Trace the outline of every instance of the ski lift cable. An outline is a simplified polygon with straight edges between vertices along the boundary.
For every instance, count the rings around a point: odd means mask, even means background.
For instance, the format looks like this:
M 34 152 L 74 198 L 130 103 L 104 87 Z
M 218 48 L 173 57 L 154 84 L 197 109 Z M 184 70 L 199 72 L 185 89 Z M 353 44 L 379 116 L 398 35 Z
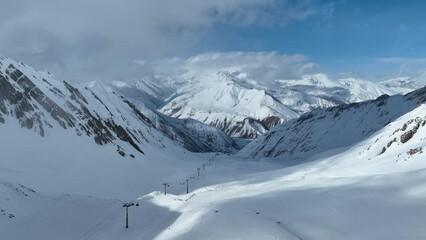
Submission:
M 100 230 L 93 232 L 92 235 L 86 236 L 88 234 L 97 228 L 112 221 L 114 218 L 115 217 L 119 215 L 122 210 L 120 207 L 118 210 L 109 215 L 105 218 L 100 221 L 88 230 L 75 239 L 76 240 L 86 239 L 90 239 L 93 235 L 95 233 L 99 232 Z M 84 237 L 86 238 L 83 238 Z

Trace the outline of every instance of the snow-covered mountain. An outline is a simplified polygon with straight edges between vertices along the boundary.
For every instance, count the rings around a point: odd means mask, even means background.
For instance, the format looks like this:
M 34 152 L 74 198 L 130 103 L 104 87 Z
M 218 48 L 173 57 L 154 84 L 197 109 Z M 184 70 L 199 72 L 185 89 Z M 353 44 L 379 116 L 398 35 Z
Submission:
M 374 99 L 384 94 L 393 95 L 403 93 L 407 93 L 421 87 L 421 86 L 408 85 L 402 86 L 398 85 L 387 85 L 380 83 L 376 83 L 356 78 L 350 78 L 334 79 L 324 74 L 317 74 L 313 75 L 306 75 L 301 78 L 303 79 L 291 80 L 278 80 L 276 89 L 285 89 L 284 91 L 276 93 L 282 101 L 290 105 L 300 113 L 305 113 L 315 109 L 325 108 L 335 106 L 340 104 L 360 102 Z M 296 94 L 296 95 L 285 93 L 289 89 L 293 92 L 297 92 L 301 95 Z
M 417 89 L 425 86 L 426 84 L 426 83 L 422 77 L 402 77 L 398 78 L 395 78 L 380 82 L 379 84 L 384 87 L 389 88 L 400 89 L 404 90 L 405 89 Z
M 226 155 L 205 158 L 215 159 L 199 177 L 191 178 L 189 194 L 179 182 L 184 176 L 166 176 L 174 189 L 166 195 L 158 190 L 144 195 L 133 201 L 140 204 L 129 209 L 129 228 L 125 228 L 126 212 L 120 200 L 106 200 L 95 197 L 64 194 L 53 197 L 23 185 L 0 180 L 0 234 L 6 239 L 118 239 L 228 239 L 317 239 L 321 240 L 338 239 L 406 239 L 421 240 L 425 238 L 424 224 L 426 173 L 424 162 L 426 142 L 426 105 L 422 104 L 341 153 L 287 168 L 278 161 L 252 161 Z M 406 99 L 423 101 L 421 92 Z
M 90 137 L 99 145 L 111 144 L 117 147 L 117 152 L 121 155 L 129 154 L 134 157 L 136 153 L 143 154 L 143 145 L 150 144 L 163 148 L 162 139 L 167 137 L 191 151 L 199 152 L 208 151 L 233 151 L 236 145 L 228 136 L 214 128 L 195 121 L 174 121 L 161 114 L 152 112 L 147 108 L 143 112 L 127 99 L 117 94 L 110 87 L 99 84 L 88 84 L 83 87 L 77 88 L 64 81 L 57 80 L 47 72 L 38 72 L 32 68 L 22 63 L 16 62 L 3 56 L 0 60 L 1 99 L 0 104 L 0 123 L 7 124 L 11 121 L 19 121 L 21 127 L 34 131 L 43 137 L 59 128 L 80 136 Z
M 269 157 L 298 162 L 314 156 L 318 154 L 325 154 L 329 152 L 335 153 L 353 145 L 367 138 L 398 118 L 425 103 L 426 99 L 426 87 L 404 95 L 397 95 L 393 96 L 383 95 L 376 99 L 364 102 L 347 104 L 325 109 L 313 111 L 302 115 L 300 118 L 292 120 L 273 129 L 266 134 L 252 142 L 238 153 L 240 156 L 258 158 Z
M 65 192 L 72 193 L 124 199 L 137 196 L 140 192 L 152 191 L 163 177 L 184 174 L 190 169 L 197 168 L 200 156 L 191 152 L 231 152 L 236 150 L 236 143 L 223 132 L 195 120 L 180 120 L 171 118 L 148 108 L 139 108 L 118 93 L 110 86 L 96 82 L 75 86 L 56 78 L 48 72 L 40 72 L 25 64 L 5 57 L 0 57 L 0 139 L 2 150 L 0 169 L 0 181 L 25 185 L 47 194 L 61 194 Z
M 318 239 L 322 240 L 333 239 L 424 239 L 426 235 L 423 231 L 422 216 L 426 208 L 425 202 L 426 198 L 425 185 L 426 173 L 424 161 L 426 142 L 426 105 L 422 104 L 383 128 L 338 154 L 331 154 L 327 157 L 319 157 L 316 161 L 252 175 L 244 180 L 204 187 L 188 195 L 168 196 L 150 194 L 147 201 L 179 213 L 179 217 L 160 234 L 157 239 L 287 239 Z M 408 102 L 425 101 L 425 90 L 405 97 Z M 267 161 L 257 161 L 263 164 Z
M 255 140 L 237 155 L 187 152 L 181 145 L 199 150 L 229 145 L 225 149 L 232 149 L 232 142 L 221 133 L 194 120 L 180 120 L 163 115 L 152 109 L 167 103 L 160 101 L 171 88 L 163 88 L 157 93 L 155 85 L 141 85 L 141 89 L 151 86 L 152 93 L 143 95 L 126 82 L 106 85 L 94 82 L 75 87 L 50 75 L 3 57 L 0 68 L 0 139 L 2 152 L 0 162 L 0 236 L 4 239 L 197 239 L 369 239 L 425 239 L 424 224 L 424 213 L 426 209 L 426 173 L 424 161 L 426 142 L 426 87 L 405 95 L 390 96 L 384 95 L 375 100 L 318 110 L 303 115 L 298 119 L 291 119 Z M 126 211 L 122 203 L 140 203 L 129 209 L 129 228 L 125 228 Z M 309 158 L 315 160 L 289 167 L 287 161 L 299 162 Z M 258 161 L 250 158 L 275 157 L 278 161 Z M 133 92 L 132 102 L 118 94 Z M 224 142 L 217 146 L 210 142 L 221 142 L 213 136 L 223 136 Z M 163 192 L 163 182 L 168 186 L 166 196 Z
M 128 82 L 114 82 L 113 84 L 121 94 L 134 100 L 142 102 L 149 102 L 161 112 L 172 117 L 182 119 L 194 119 L 220 129 L 230 136 L 240 138 L 257 138 L 271 128 L 312 110 L 374 99 L 384 94 L 391 95 L 410 92 L 421 86 L 415 78 L 406 78 L 396 79 L 380 83 L 375 83 L 354 78 L 335 79 L 324 74 L 305 75 L 300 79 L 280 79 L 268 81 L 252 78 L 249 72 L 245 72 L 242 68 L 232 67 L 218 69 L 214 68 L 196 69 L 185 68 L 168 75 L 158 75 Z

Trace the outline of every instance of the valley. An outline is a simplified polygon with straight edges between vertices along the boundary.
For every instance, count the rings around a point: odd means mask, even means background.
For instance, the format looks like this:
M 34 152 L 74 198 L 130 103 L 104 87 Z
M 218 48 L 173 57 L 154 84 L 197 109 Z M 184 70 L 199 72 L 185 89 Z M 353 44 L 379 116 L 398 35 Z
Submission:
M 2 155 L 0 169 L 0 236 L 5 239 L 247 239 L 424 239 L 425 233 L 422 229 L 422 218 L 426 209 L 424 149 L 426 145 L 425 110 L 426 90 L 420 88 L 404 95 L 383 95 L 375 99 L 316 109 L 303 114 L 282 114 L 290 118 L 240 147 L 229 134 L 197 120 L 173 118 L 161 112 L 156 104 L 164 100 L 145 92 L 153 104 L 144 104 L 146 98 L 136 98 L 141 89 L 122 84 L 105 84 L 93 82 L 74 87 L 46 72 L 40 72 L 24 64 L 8 58 L 1 58 L 0 90 L 3 94 L 0 104 Z M 125 203 L 138 204 L 129 208 L 129 228 L 125 228 Z M 257 90 L 244 90 L 246 95 Z M 137 91 L 130 95 L 129 88 Z

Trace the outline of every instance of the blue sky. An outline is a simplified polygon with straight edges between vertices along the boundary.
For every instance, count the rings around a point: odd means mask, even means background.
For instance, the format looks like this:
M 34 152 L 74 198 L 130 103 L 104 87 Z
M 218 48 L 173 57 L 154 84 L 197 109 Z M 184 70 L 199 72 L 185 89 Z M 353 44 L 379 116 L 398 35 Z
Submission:
M 307 66 L 314 66 L 316 71 L 338 76 L 355 75 L 376 81 L 395 76 L 418 75 L 426 70 L 426 16 L 423 12 L 426 8 L 426 1 L 416 0 L 262 0 L 88 0 L 61 1 L 52 0 L 15 0 L 2 3 L 0 10 L 0 54 L 22 61 L 39 69 L 46 69 L 69 81 L 107 80 L 137 78 L 149 72 L 148 63 L 171 58 L 196 59 L 198 55 L 231 58 L 237 65 L 239 60 L 248 64 L 250 57 L 264 59 L 268 64 L 282 66 L 295 74 L 303 74 Z M 202 55 L 214 52 L 220 54 Z M 246 54 L 232 54 L 240 51 Z
M 312 61 L 318 63 L 324 71 L 332 73 L 347 72 L 354 72 L 359 75 L 371 78 L 379 77 L 386 77 L 394 75 L 416 74 L 426 66 L 425 54 L 426 50 L 426 1 L 414 0 L 373 0 L 369 1 L 355 0 L 349 1 L 322 1 L 321 4 L 331 4 L 330 10 L 309 17 L 300 21 L 291 22 L 285 25 L 277 24 L 245 27 L 226 25 L 219 25 L 205 36 L 205 41 L 199 41 L 202 45 L 198 51 L 275 51 L 285 54 L 304 54 Z

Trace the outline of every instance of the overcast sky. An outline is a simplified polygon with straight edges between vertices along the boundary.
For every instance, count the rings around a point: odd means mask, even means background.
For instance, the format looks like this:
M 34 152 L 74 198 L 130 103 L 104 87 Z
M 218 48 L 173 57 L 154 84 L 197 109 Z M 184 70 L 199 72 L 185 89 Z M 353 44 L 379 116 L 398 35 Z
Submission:
M 315 70 L 333 74 L 355 74 L 372 79 L 393 76 L 418 74 L 426 68 L 426 16 L 423 12 L 426 7 L 426 1 L 368 0 L 169 0 L 77 0 L 69 1 L 47 0 L 14 0 L 3 1 L 0 10 L 0 54 L 22 61 L 41 70 L 48 70 L 65 80 L 76 82 L 95 80 L 122 80 L 139 77 L 145 74 L 152 62 L 164 63 L 174 58 L 186 62 L 203 57 L 208 66 L 208 57 L 214 57 L 213 63 L 223 62 L 219 58 L 225 57 L 228 65 L 254 62 L 257 67 L 261 61 L 267 66 L 277 66 L 281 69 L 273 74 L 283 78 L 304 74 Z

